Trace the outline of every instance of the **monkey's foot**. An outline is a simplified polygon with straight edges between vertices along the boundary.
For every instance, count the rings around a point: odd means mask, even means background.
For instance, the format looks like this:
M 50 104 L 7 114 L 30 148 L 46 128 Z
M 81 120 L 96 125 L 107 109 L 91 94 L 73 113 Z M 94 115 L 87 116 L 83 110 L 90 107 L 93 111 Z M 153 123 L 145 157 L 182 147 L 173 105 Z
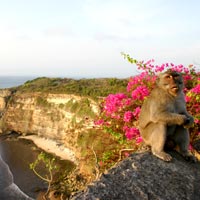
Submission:
M 159 158 L 163 160 L 168 162 L 172 160 L 172 159 L 171 155 L 168 154 L 162 151 L 163 152 L 158 152 L 152 151 L 153 155 L 154 155 Z
M 182 157 L 183 156 L 186 161 L 193 162 L 193 163 L 197 162 L 197 160 L 195 156 L 194 156 L 189 152 L 184 152 L 186 153 L 181 153 Z

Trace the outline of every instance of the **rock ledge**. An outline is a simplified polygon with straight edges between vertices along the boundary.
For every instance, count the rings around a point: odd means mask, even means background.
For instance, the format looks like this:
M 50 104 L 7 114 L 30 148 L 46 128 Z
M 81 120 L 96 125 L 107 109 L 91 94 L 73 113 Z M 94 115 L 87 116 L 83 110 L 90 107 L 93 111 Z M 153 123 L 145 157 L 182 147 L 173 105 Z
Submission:
M 129 157 L 110 170 L 107 174 L 102 175 L 99 180 L 88 186 L 84 192 L 78 194 L 71 199 L 79 200 L 83 199 L 92 200 L 96 199 L 103 200 L 171 200 L 198 200 L 200 197 L 200 163 L 189 163 L 182 159 L 177 153 L 173 152 L 171 153 L 173 157 L 173 161 L 169 163 L 163 161 L 153 156 L 148 152 L 145 153 L 137 153 L 133 154 Z

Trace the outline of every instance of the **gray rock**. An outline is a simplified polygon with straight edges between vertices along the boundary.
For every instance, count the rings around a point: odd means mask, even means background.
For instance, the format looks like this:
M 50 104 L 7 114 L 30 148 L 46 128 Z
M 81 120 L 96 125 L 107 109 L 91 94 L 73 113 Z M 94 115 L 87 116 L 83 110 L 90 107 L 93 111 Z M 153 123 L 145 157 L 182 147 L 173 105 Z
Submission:
M 153 156 L 148 152 L 145 153 L 137 153 L 133 154 L 129 157 L 110 170 L 107 174 L 103 174 L 100 179 L 95 182 L 87 187 L 86 190 L 78 194 L 71 199 L 78 200 L 200 200 L 200 163 L 191 163 L 187 162 L 174 152 L 172 152 L 174 158 L 172 162 L 165 162 Z
M 0 157 L 0 200 L 33 200 L 33 199 L 29 197 L 21 191 L 17 185 L 13 182 L 13 176 L 7 164 L 2 160 L 1 155 Z

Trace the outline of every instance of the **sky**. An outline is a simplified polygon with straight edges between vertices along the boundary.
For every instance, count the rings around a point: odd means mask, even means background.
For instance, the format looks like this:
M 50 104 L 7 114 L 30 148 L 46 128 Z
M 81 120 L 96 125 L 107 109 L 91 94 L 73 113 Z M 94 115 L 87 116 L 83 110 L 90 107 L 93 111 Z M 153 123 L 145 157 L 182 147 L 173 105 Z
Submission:
M 200 28 L 199 24 L 200 18 L 200 0 L 5 0 L 0 0 L 0 76 L 38 76 L 61 77 L 81 77 L 85 78 L 90 77 L 109 77 L 126 78 L 134 75 L 138 73 L 136 66 L 127 62 L 120 53 L 123 52 L 138 60 L 145 60 L 154 59 L 156 64 L 160 64 L 168 62 L 186 65 L 193 64 L 200 67 Z

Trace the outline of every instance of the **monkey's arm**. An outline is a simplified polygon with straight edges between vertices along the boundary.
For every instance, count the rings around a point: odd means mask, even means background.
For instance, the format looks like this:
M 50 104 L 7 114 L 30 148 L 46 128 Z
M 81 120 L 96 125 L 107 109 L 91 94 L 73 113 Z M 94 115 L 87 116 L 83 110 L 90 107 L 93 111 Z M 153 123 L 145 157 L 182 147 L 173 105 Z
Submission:
M 183 92 L 181 93 L 180 94 L 176 100 L 175 106 L 178 113 L 181 114 L 185 115 L 187 118 L 187 119 L 184 125 L 187 129 L 188 128 L 192 126 L 194 122 L 194 120 L 193 116 L 188 113 L 186 107 L 185 97 Z
M 187 116 L 183 114 L 179 114 L 172 112 L 169 108 L 165 108 L 167 107 L 161 104 L 157 104 L 159 105 L 153 105 L 151 106 L 150 115 L 150 121 L 152 121 L 154 123 L 158 123 L 160 122 L 169 125 L 182 125 L 186 122 L 187 118 Z

